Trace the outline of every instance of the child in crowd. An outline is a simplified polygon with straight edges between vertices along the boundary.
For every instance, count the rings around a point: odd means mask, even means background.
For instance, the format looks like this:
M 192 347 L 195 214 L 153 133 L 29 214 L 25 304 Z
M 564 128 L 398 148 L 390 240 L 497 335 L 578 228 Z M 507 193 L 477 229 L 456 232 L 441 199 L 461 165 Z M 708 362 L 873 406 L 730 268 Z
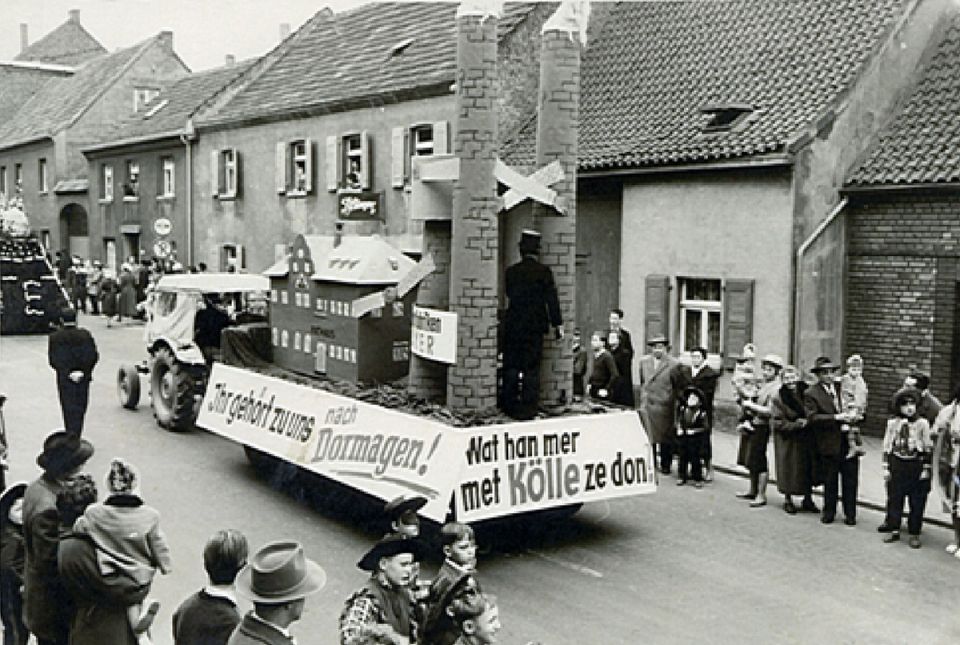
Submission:
M 424 616 L 422 635 L 419 642 L 435 645 L 454 645 L 461 635 L 459 627 L 454 621 L 452 608 L 454 604 L 477 596 L 482 593 L 479 583 L 473 575 L 465 573 L 461 575 L 453 581 L 444 593 L 428 606 Z
M 695 487 L 699 489 L 703 487 L 702 463 L 705 452 L 705 446 L 710 428 L 710 423 L 708 415 L 705 409 L 705 397 L 702 391 L 692 385 L 684 390 L 679 404 L 677 426 L 677 430 L 679 445 L 679 465 L 677 486 L 687 484 L 688 470 L 692 469 L 692 477 Z
M 390 527 L 384 537 L 395 535 L 405 539 L 417 539 L 420 534 L 420 520 L 418 512 L 428 502 L 424 496 L 408 496 L 402 495 L 386 503 L 383 510 Z M 414 562 L 410 586 L 416 600 L 422 602 L 428 598 L 430 587 L 426 582 L 420 580 L 420 562 Z
M 866 454 L 859 425 L 863 419 L 866 411 L 868 392 L 866 383 L 862 376 L 864 363 L 861 355 L 853 354 L 847 360 L 847 371 L 841 376 L 841 402 L 845 412 L 855 412 L 858 418 L 856 422 L 849 424 L 842 424 L 841 429 L 846 435 L 849 447 L 848 458 L 860 457 Z
M 431 584 L 430 593 L 431 602 L 437 602 L 446 592 L 452 584 L 464 574 L 474 574 L 476 570 L 476 560 L 477 546 L 474 531 L 469 525 L 457 522 L 451 522 L 443 525 L 440 531 L 440 536 L 444 560 L 436 577 Z
M 23 501 L 27 485 L 21 482 L 13 485 L 0 495 L 0 618 L 3 624 L 4 642 L 19 645 L 25 645 L 29 638 L 29 632 L 23 622 L 23 598 L 22 593 L 25 559 L 26 554 L 23 527 Z
M 132 465 L 116 457 L 112 461 L 106 480 L 108 495 L 104 502 L 91 504 L 73 526 L 76 533 L 89 535 L 97 545 L 98 565 L 103 575 L 126 575 L 141 585 L 150 587 L 157 568 L 166 575 L 173 571 L 169 549 L 159 525 L 160 516 L 157 510 L 145 504 L 140 497 L 139 475 Z M 141 645 L 151 643 L 147 632 L 159 608 L 157 600 L 148 600 L 142 604 L 128 606 L 128 616 L 131 627 Z
M 451 604 L 449 610 L 455 624 L 458 628 L 460 635 L 454 645 L 487 645 L 497 642 L 497 634 L 501 628 L 496 598 L 491 595 L 481 593 L 454 600 Z
M 586 375 L 588 360 L 588 355 L 587 351 L 582 345 L 581 332 L 579 328 L 575 328 L 573 332 L 572 341 L 573 371 L 573 395 L 574 401 L 578 401 L 582 400 L 584 393 L 584 382 Z
M 735 392 L 735 399 L 741 411 L 738 421 L 737 430 L 742 434 L 748 434 L 754 432 L 753 420 L 755 414 L 742 404 L 749 401 L 756 404 L 759 394 L 759 384 L 752 366 L 744 365 L 739 375 L 735 372 L 732 382 Z
M 591 398 L 602 400 L 610 400 L 620 375 L 613 355 L 605 348 L 604 339 L 604 332 L 596 331 L 591 335 L 591 348 L 594 354 L 593 366 L 588 385 L 588 392 Z
M 929 487 L 933 449 L 933 443 L 929 423 L 917 414 L 919 394 L 916 390 L 904 388 L 897 392 L 895 399 L 898 415 L 888 421 L 883 443 L 883 476 L 887 486 L 887 500 L 886 517 L 879 530 L 888 534 L 883 541 L 888 543 L 898 541 L 905 497 L 909 499 L 910 508 L 908 517 L 909 543 L 911 548 L 920 548 L 920 535 Z

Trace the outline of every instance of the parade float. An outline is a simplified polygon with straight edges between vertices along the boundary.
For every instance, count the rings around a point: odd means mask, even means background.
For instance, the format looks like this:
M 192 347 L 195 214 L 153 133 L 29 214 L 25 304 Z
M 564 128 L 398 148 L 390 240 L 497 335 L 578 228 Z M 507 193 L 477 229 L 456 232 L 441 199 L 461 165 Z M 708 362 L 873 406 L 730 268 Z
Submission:
M 501 252 L 508 259 L 523 229 L 536 228 L 542 233 L 546 263 L 555 274 L 564 319 L 569 328 L 574 311 L 577 102 L 581 40 L 585 20 L 580 3 L 564 3 L 543 29 L 539 118 L 553 126 L 538 128 L 537 159 L 542 168 L 528 177 L 507 165 L 497 156 L 496 59 L 497 10 L 493 2 L 462 3 L 457 16 L 458 54 L 456 153 L 414 159 L 413 216 L 424 221 L 424 253 L 416 263 L 378 237 L 334 236 L 300 235 L 289 244 L 287 256 L 265 272 L 269 280 L 269 331 L 255 350 L 233 351 L 225 331 L 223 359 L 202 376 L 203 394 L 196 392 L 196 425 L 243 445 L 251 463 L 274 472 L 315 473 L 318 487 L 329 479 L 385 501 L 409 494 L 427 498 L 420 514 L 439 523 L 451 517 L 470 522 L 548 511 L 573 512 L 583 503 L 656 492 L 653 449 L 634 410 L 572 402 L 572 357 L 568 342 L 545 337 L 540 382 L 540 413 L 533 420 L 515 421 L 498 411 L 502 361 L 498 339 L 503 302 Z
M 8 200 L 0 193 L 0 334 L 48 333 L 52 323 L 58 323 L 62 309 L 69 307 L 67 295 L 59 282 L 42 245 L 30 229 L 29 221 L 18 198 Z

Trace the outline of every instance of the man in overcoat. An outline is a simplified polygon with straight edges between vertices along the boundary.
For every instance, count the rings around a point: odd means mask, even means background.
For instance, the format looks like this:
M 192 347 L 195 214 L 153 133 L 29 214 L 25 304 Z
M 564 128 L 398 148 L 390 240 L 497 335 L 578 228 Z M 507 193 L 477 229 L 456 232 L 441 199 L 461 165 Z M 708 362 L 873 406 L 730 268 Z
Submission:
M 69 597 L 63 586 L 58 570 L 58 554 L 60 519 L 56 504 L 57 495 L 93 454 L 93 447 L 89 442 L 67 432 L 59 431 L 47 436 L 37 463 L 44 471 L 43 475 L 29 485 L 24 493 L 23 522 L 25 550 L 24 581 L 24 623 L 36 637 L 39 645 L 66 644 L 68 640 L 70 615 L 62 609 L 69 604 Z
M 842 503 L 846 526 L 856 526 L 856 506 L 859 471 L 859 458 L 848 459 L 849 444 L 842 434 L 841 425 L 853 422 L 856 412 L 845 412 L 840 392 L 840 383 L 834 378 L 839 367 L 827 357 L 818 357 L 811 370 L 819 381 L 807 389 L 804 395 L 804 406 L 807 418 L 807 427 L 813 434 L 815 450 L 824 484 L 824 503 L 821 515 L 821 523 L 828 524 L 834 522 L 839 491 L 842 495 Z
M 519 245 L 521 261 L 508 267 L 505 274 L 505 292 L 509 300 L 502 331 L 503 361 L 503 379 L 501 406 L 507 414 L 518 419 L 534 418 L 538 406 L 543 336 L 552 325 L 555 329 L 555 338 L 563 338 L 562 320 L 556 286 L 551 269 L 538 261 L 541 235 L 537 231 L 523 230 Z
M 652 352 L 640 359 L 640 384 L 641 388 L 640 415 L 652 443 L 657 443 L 661 473 L 670 474 L 676 444 L 674 426 L 675 420 L 676 398 L 683 385 L 678 361 L 667 353 L 669 343 L 665 336 L 659 335 L 648 339 L 647 344 Z
M 98 361 L 99 357 L 95 342 L 90 332 L 77 326 L 75 310 L 67 309 L 61 313 L 61 328 L 50 335 L 48 341 L 48 364 L 56 371 L 58 391 L 64 425 L 67 432 L 79 437 L 82 430 L 89 397 L 89 389 L 93 370 Z

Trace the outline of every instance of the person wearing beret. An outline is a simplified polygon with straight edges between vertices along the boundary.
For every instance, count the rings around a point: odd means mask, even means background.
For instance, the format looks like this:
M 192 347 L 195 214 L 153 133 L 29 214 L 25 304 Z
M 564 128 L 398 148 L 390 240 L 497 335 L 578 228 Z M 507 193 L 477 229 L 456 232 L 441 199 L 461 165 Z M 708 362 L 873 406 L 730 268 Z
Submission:
M 675 423 L 676 400 L 684 385 L 678 361 L 667 353 L 669 342 L 664 335 L 656 335 L 647 340 L 647 345 L 652 352 L 640 359 L 639 383 L 641 387 L 640 400 L 640 416 L 651 442 L 657 444 L 661 472 L 668 475 L 671 470 L 673 455 L 676 448 Z
M 803 396 L 807 422 L 807 427 L 813 435 L 816 457 L 824 485 L 824 501 L 821 517 L 821 523 L 830 524 L 835 518 L 839 493 L 841 497 L 846 526 L 856 526 L 856 507 L 859 471 L 859 459 L 848 459 L 849 444 L 842 434 L 842 426 L 856 420 L 856 412 L 844 411 L 839 381 L 834 378 L 839 367 L 828 357 L 817 357 L 811 370 L 819 381 L 807 389 Z
M 254 609 L 246 613 L 227 641 L 228 645 L 294 645 L 295 641 L 289 630 L 289 626 L 301 618 L 307 597 L 321 590 L 326 585 L 326 573 L 320 565 L 306 557 L 301 544 L 291 541 L 270 542 L 257 551 L 236 578 L 236 591 L 253 602 Z
M 62 326 L 48 337 L 48 363 L 55 370 L 57 377 L 57 385 L 63 420 L 66 431 L 79 437 L 81 433 L 89 398 L 89 390 L 93 370 L 98 361 L 99 357 L 95 342 L 89 331 L 78 327 L 76 310 L 69 309 L 62 311 L 61 318 Z
M 415 563 L 422 559 L 425 549 L 418 538 L 404 539 L 398 536 L 387 536 L 375 544 L 358 563 L 359 568 L 371 574 L 365 584 L 348 598 L 339 620 L 340 638 L 341 645 L 359 645 L 372 642 L 387 642 L 397 644 L 417 643 L 419 627 L 414 598 L 410 588 Z
M 501 407 L 505 413 L 516 419 L 533 419 L 538 409 L 543 336 L 552 325 L 557 339 L 563 338 L 562 320 L 557 290 L 551 269 L 539 261 L 541 235 L 538 231 L 523 230 L 519 246 L 521 261 L 508 267 L 505 273 L 505 292 L 509 302 L 504 318 L 501 337 L 503 349 L 503 379 L 501 397 Z
M 89 442 L 65 431 L 56 431 L 45 439 L 42 452 L 37 458 L 37 463 L 44 472 L 39 478 L 29 484 L 24 494 L 23 519 L 25 550 L 24 583 L 24 623 L 36 637 L 39 645 L 67 643 L 69 631 L 69 616 L 61 610 L 70 602 L 59 575 L 57 556 L 59 541 L 60 520 L 56 505 L 57 495 L 80 470 L 93 454 L 94 448 Z

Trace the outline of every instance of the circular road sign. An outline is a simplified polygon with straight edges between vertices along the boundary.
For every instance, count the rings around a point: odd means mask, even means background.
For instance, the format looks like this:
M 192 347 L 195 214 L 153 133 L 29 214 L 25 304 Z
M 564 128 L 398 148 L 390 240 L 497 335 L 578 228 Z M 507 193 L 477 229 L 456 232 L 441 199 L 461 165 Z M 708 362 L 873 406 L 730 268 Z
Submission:
M 166 240 L 157 240 L 153 247 L 154 255 L 161 258 L 166 258 L 171 254 L 172 250 L 172 246 L 170 242 Z
M 154 231 L 157 235 L 164 236 L 168 235 L 172 229 L 172 223 L 168 218 L 162 217 L 155 220 L 153 224 Z

